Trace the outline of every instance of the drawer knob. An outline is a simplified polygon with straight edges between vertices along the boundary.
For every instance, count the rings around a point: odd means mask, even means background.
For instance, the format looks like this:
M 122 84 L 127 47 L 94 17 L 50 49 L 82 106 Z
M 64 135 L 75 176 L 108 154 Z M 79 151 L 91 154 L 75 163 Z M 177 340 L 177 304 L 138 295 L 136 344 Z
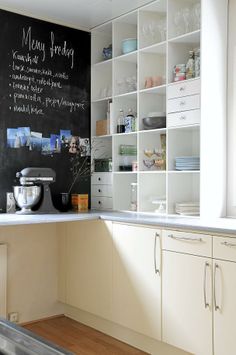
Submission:
M 98 201 L 98 204 L 101 205 L 101 201 Z
M 185 101 L 181 101 L 180 104 L 182 106 L 183 106 L 187 103 Z
M 99 176 L 98 181 L 101 181 L 101 178 Z
M 187 117 L 183 115 L 178 118 L 181 120 L 185 120 L 186 118 Z
M 101 193 L 101 189 L 98 189 L 98 192 Z
M 183 86 L 181 87 L 180 88 L 179 90 L 181 91 L 181 92 L 185 90 L 185 87 Z

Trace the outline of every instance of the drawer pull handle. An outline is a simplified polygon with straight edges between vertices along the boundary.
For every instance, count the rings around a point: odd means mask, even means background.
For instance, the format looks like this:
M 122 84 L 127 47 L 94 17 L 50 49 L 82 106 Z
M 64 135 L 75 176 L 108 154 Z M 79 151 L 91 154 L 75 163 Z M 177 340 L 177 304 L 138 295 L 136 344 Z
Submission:
M 236 244 L 234 243 L 230 243 L 226 241 L 225 242 L 221 242 L 221 245 L 223 245 L 227 247 L 236 247 Z
M 186 116 L 183 116 L 183 115 L 178 118 L 181 120 L 185 120 L 186 118 Z
M 168 235 L 169 238 L 176 240 L 190 242 L 203 242 L 203 239 L 202 238 L 198 238 L 182 237 L 177 237 L 172 234 Z
M 216 290 L 216 278 L 217 270 L 220 271 L 220 268 L 218 264 L 215 264 L 214 271 L 214 305 L 215 311 L 219 311 L 218 310 L 220 311 L 220 307 L 217 303 Z
M 181 86 L 183 87 L 179 87 L 181 88 L 179 89 L 181 92 L 185 90 L 185 87 Z
M 204 283 L 203 287 L 204 299 L 204 304 L 205 308 L 210 308 L 210 304 L 207 302 L 206 289 L 206 282 L 207 272 L 207 268 L 211 266 L 210 265 L 208 262 L 205 262 L 204 275 Z
M 155 273 L 160 275 L 160 271 L 161 259 L 161 244 L 160 247 L 159 264 L 159 268 L 157 268 L 157 258 L 156 254 L 157 244 L 157 238 L 159 238 L 159 243 L 161 243 L 160 235 L 157 233 L 155 234 L 154 247 L 154 265 Z
M 187 103 L 185 101 L 181 101 L 180 104 L 180 106 L 183 106 Z

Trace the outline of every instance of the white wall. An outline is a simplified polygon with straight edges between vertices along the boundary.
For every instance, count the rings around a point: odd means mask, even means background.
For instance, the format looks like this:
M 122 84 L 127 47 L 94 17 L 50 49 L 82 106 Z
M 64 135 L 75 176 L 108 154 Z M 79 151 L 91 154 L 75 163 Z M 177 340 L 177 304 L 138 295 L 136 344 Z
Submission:
M 236 217 L 236 23 L 235 19 L 236 9 L 236 0 L 229 0 L 229 46 L 228 69 L 228 138 L 227 136 L 228 144 L 228 182 L 227 205 L 227 215 Z
M 57 228 L 56 224 L 40 224 L 42 225 L 0 227 L 0 242 L 8 244 L 8 287 L 7 304 L 8 302 L 7 312 L 19 312 L 20 322 L 25 322 L 64 313 L 62 305 L 57 302 L 58 274 L 58 247 Z

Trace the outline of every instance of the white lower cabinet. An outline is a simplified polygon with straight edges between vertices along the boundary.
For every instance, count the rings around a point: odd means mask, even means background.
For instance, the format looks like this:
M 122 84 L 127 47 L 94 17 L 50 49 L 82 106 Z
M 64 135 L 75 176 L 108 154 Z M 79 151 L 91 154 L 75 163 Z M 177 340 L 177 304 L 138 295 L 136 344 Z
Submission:
M 212 263 L 211 259 L 203 257 L 196 256 L 178 253 L 170 251 L 163 251 L 163 290 L 162 294 L 163 316 L 163 341 L 191 353 L 198 355 L 212 355 L 212 300 L 211 283 Z
M 215 260 L 214 265 L 215 274 L 214 281 L 215 298 L 214 311 L 214 355 L 220 355 L 224 354 L 231 355 L 236 355 L 236 333 L 235 329 L 236 311 L 236 264 L 231 262 Z
M 220 355 L 224 354 L 231 355 L 236 355 L 236 333 L 235 329 L 236 311 L 236 262 L 236 238 L 225 238 L 215 237 L 213 245 L 214 245 L 213 252 L 214 259 L 213 268 L 213 278 L 214 300 L 214 355 Z M 226 260 L 215 259 L 220 258 Z
M 114 322 L 150 337 L 161 340 L 161 253 L 160 242 L 160 231 L 156 229 L 136 226 L 117 224 L 113 224 L 113 300 L 112 305 Z
M 111 319 L 111 304 L 112 282 L 112 237 L 110 233 L 109 224 L 90 221 L 91 222 L 67 223 L 66 258 L 66 297 L 65 302 L 70 305 L 80 309 L 94 314 L 107 319 Z

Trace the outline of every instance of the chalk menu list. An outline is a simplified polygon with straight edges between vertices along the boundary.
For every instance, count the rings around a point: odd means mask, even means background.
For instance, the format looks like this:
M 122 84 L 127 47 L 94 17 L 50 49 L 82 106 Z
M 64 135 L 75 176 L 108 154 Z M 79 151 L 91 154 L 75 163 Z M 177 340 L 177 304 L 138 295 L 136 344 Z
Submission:
M 0 9 L 0 21 L 1 25 L 0 40 L 0 176 L 0 210 L 5 210 L 5 193 L 13 190 L 11 186 L 19 182 L 15 178 L 15 173 L 28 166 L 39 167 L 51 167 L 57 172 L 57 182 L 51 186 L 55 204 L 57 195 L 68 190 L 73 178 L 71 171 L 75 152 L 69 149 L 69 143 L 72 138 L 78 145 L 90 138 L 90 34 L 86 32 L 72 29 L 8 12 Z M 90 193 L 90 181 L 88 179 L 75 183 L 74 192 L 81 193 Z

